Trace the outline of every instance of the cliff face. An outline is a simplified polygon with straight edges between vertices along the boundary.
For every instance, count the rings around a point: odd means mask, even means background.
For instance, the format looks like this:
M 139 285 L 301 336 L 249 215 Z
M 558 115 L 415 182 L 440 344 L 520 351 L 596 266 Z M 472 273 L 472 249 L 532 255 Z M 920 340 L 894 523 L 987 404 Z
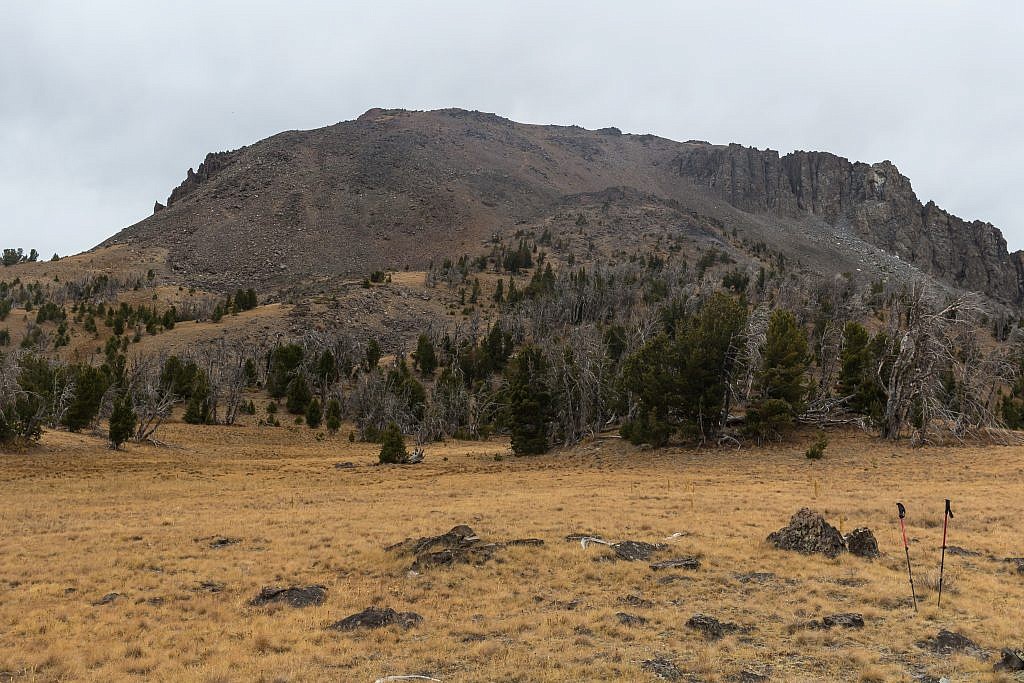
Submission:
M 1008 255 L 1001 233 L 988 223 L 964 221 L 918 199 L 909 182 L 890 161 L 866 165 L 823 152 L 796 152 L 781 157 L 777 151 L 692 141 L 681 143 L 650 135 L 628 135 L 612 128 L 592 131 L 573 126 L 524 125 L 490 114 L 453 110 L 424 112 L 372 109 L 356 120 L 310 131 L 288 131 L 235 151 L 210 154 L 171 194 L 151 217 L 120 232 L 105 243 L 130 242 L 166 248 L 177 272 L 215 288 L 253 284 L 267 287 L 309 279 L 363 274 L 379 268 L 425 267 L 430 261 L 474 252 L 495 233 L 529 229 L 557 212 L 564 198 L 632 187 L 616 202 L 629 202 L 628 197 L 650 196 L 707 217 L 754 242 L 763 241 L 823 275 L 860 269 L 883 278 L 887 271 L 865 256 L 867 246 L 879 248 L 947 283 L 1019 305 L 1022 301 L 1024 254 Z M 853 241 L 865 249 L 844 254 Z M 664 229 L 680 229 L 666 217 Z M 623 223 L 618 230 L 636 230 L 638 226 Z
M 983 292 L 1000 299 L 1020 303 L 1022 295 L 1021 254 L 1011 256 L 1001 232 L 991 224 L 979 221 L 968 222 L 946 212 L 931 202 L 922 205 L 905 176 L 889 161 L 872 164 L 853 162 L 829 153 L 800 151 L 780 157 L 777 151 L 755 149 L 733 144 L 725 147 L 706 146 L 688 150 L 676 159 L 677 172 L 707 187 L 734 206 L 749 212 L 766 212 L 782 217 L 816 216 L 837 227 L 848 228 L 858 236 L 929 273 L 965 289 Z

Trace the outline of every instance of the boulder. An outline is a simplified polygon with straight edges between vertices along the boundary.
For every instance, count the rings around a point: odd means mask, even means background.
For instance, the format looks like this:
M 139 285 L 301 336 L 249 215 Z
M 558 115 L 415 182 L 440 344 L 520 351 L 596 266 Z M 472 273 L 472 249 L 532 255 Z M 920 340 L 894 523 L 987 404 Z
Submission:
M 666 548 L 666 544 L 653 544 L 640 541 L 627 540 L 615 543 L 610 546 L 617 558 L 629 561 L 644 560 L 649 560 L 653 554 Z
M 112 604 L 114 602 L 120 597 L 121 597 L 119 593 L 115 592 L 112 592 L 105 595 L 92 603 L 93 606 L 100 606 Z
M 521 539 L 515 539 L 507 541 L 505 545 L 512 546 L 530 546 L 537 547 L 542 546 L 545 544 L 544 540 L 535 538 L 523 538 Z
M 962 634 L 941 629 L 936 636 L 917 642 L 917 646 L 939 655 L 948 655 L 956 653 L 961 653 L 973 656 L 984 661 L 988 656 L 984 649 Z
M 822 622 L 823 628 L 828 629 L 833 627 L 852 628 L 863 628 L 865 624 L 863 616 L 858 613 L 839 613 L 823 617 Z
M 418 625 L 423 622 L 423 617 L 415 612 L 398 612 L 390 608 L 380 608 L 372 606 L 362 611 L 330 624 L 327 628 L 331 630 L 348 631 L 363 629 L 377 629 L 395 625 L 408 629 Z
M 418 553 L 411 567 L 412 571 L 420 571 L 426 568 L 438 566 L 452 566 L 456 564 L 482 564 L 490 560 L 498 549 L 499 545 L 491 543 L 474 545 L 463 547 L 454 547 L 436 551 L 429 551 Z
M 637 595 L 629 595 L 627 596 L 619 597 L 617 601 L 621 604 L 629 605 L 638 608 L 651 608 L 654 606 L 654 602 L 643 598 Z
M 683 672 L 675 665 L 673 661 L 662 655 L 659 655 L 652 659 L 643 661 L 641 665 L 642 669 L 651 673 L 663 680 L 672 681 L 680 681 L 683 677 Z
M 385 547 L 385 551 L 416 555 L 438 548 L 459 548 L 471 546 L 480 540 L 471 527 L 464 525 L 457 525 L 447 532 L 439 535 L 414 539 L 408 539 Z
M 730 622 L 722 622 L 712 616 L 698 613 L 693 615 L 686 623 L 686 626 L 702 633 L 707 640 L 717 640 L 722 638 L 725 634 L 739 630 L 739 626 Z
M 617 612 L 616 616 L 621 625 L 628 626 L 641 626 L 647 623 L 647 619 L 638 615 L 636 615 L 624 612 Z
M 820 553 L 831 559 L 848 550 L 844 538 L 836 528 L 827 523 L 821 515 L 807 508 L 803 508 L 794 515 L 787 526 L 769 535 L 766 540 L 777 548 L 808 554 Z
M 848 551 L 855 556 L 867 558 L 876 558 L 880 556 L 877 541 L 872 531 L 865 527 L 859 527 L 846 535 L 845 540 Z
M 1024 650 L 1016 650 L 1009 648 L 1004 648 L 1001 652 L 1001 660 L 995 664 L 994 671 L 1009 671 L 1013 672 L 1020 671 L 1024 671 Z
M 700 567 L 700 560 L 693 556 L 683 556 L 653 563 L 649 566 L 652 571 L 659 571 L 663 569 L 680 569 L 695 570 Z
M 257 596 L 250 601 L 250 606 L 262 606 L 272 603 L 284 603 L 292 607 L 299 608 L 322 605 L 326 597 L 326 588 L 320 585 L 311 585 L 303 587 L 296 586 L 283 588 L 273 587 L 264 587 Z

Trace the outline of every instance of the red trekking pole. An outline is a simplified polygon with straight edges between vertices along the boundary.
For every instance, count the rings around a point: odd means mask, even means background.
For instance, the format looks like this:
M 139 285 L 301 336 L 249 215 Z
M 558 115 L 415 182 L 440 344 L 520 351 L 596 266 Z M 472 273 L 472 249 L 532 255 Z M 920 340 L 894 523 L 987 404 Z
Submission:
M 953 517 L 950 505 L 950 499 L 945 499 L 944 525 L 943 534 L 942 551 L 940 565 L 940 576 L 938 588 L 938 601 L 937 605 L 941 607 L 941 600 L 943 584 L 944 568 L 944 557 L 947 545 L 946 544 L 948 520 Z
M 915 612 L 918 611 L 916 596 L 909 553 L 909 545 L 906 533 L 904 520 L 906 513 L 905 506 L 901 503 L 897 502 L 900 528 L 905 548 L 909 578 Z

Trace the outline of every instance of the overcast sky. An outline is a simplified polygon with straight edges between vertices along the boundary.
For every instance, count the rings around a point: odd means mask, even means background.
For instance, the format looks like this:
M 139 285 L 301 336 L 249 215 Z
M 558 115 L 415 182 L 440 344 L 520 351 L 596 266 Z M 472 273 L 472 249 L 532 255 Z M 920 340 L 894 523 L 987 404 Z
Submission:
M 370 107 L 438 108 L 455 106 L 492 112 L 524 122 L 618 127 L 628 132 L 793 150 L 825 150 L 868 162 L 890 159 L 911 179 L 918 195 L 966 218 L 987 219 L 1002 229 L 1012 248 L 1024 248 L 1024 202 L 1019 199 L 1024 154 L 1024 3 L 943 0 L 830 2 L 507 2 L 368 2 L 66 1 L 5 2 L 0 12 L 0 246 L 35 247 L 45 255 L 79 252 L 146 216 L 209 151 L 237 148 L 285 129 L 318 127 L 354 118 Z

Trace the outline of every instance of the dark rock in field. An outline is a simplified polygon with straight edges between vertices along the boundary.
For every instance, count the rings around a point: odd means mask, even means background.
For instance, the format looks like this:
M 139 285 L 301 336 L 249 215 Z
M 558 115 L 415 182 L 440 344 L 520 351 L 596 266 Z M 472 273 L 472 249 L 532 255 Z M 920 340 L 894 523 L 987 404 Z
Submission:
M 787 526 L 769 535 L 767 541 L 779 549 L 796 551 L 805 554 L 820 553 L 831 559 L 847 550 L 845 540 L 837 529 L 827 523 L 821 515 L 807 508 L 803 508 L 794 515 Z
M 213 549 L 221 548 L 236 544 L 241 542 L 242 539 L 230 537 L 215 537 L 209 542 L 209 547 Z
M 223 591 L 225 587 L 224 583 L 212 581 L 201 581 L 196 589 L 197 592 L 219 593 Z
M 650 600 L 644 599 L 636 595 L 629 595 L 627 596 L 619 597 L 617 601 L 618 603 L 632 606 L 638 608 L 651 608 L 654 606 L 654 602 Z
M 651 673 L 655 674 L 658 678 L 669 681 L 677 681 L 681 680 L 683 676 L 683 672 L 675 665 L 673 661 L 662 655 L 659 655 L 652 659 L 643 661 L 641 665 L 642 669 Z
M 636 615 L 624 612 L 617 612 L 616 616 L 621 625 L 628 626 L 641 626 L 647 623 L 647 619 L 638 615 Z
M 334 465 L 335 469 L 351 469 L 356 467 L 355 463 L 347 461 L 345 462 L 339 462 Z
M 855 556 L 867 558 L 877 558 L 880 554 L 875 536 L 869 528 L 861 527 L 854 530 L 845 537 L 845 542 L 850 553 Z
M 917 642 L 917 646 L 939 655 L 947 655 L 955 653 L 962 653 L 970 655 L 982 660 L 988 659 L 988 655 L 981 647 L 962 634 L 941 629 L 936 636 Z
M 840 613 L 826 616 L 819 620 L 813 620 L 789 626 L 788 630 L 791 634 L 803 629 L 816 630 L 827 630 L 834 627 L 851 628 L 864 628 L 864 620 L 862 615 L 858 613 Z
M 653 554 L 666 548 L 666 544 L 655 544 L 639 541 L 626 540 L 621 542 L 615 543 L 610 546 L 617 558 L 629 561 L 644 560 L 649 560 Z
M 602 535 L 587 533 L 571 533 L 566 536 L 565 539 L 566 542 L 578 542 L 585 538 L 591 538 L 602 539 Z
M 685 624 L 690 628 L 699 631 L 709 640 L 717 640 L 722 638 L 725 634 L 739 630 L 739 626 L 730 622 L 721 622 L 717 618 L 707 615 L 698 613 L 693 615 Z
M 744 669 L 728 679 L 737 683 L 762 683 L 770 680 L 770 676 L 750 669 Z
M 822 622 L 823 627 L 827 629 L 834 627 L 851 628 L 863 628 L 865 624 L 862 614 L 857 613 L 839 613 L 823 617 Z
M 497 544 L 490 544 L 472 545 L 465 547 L 456 547 L 435 551 L 419 552 L 411 567 L 412 571 L 420 571 L 427 568 L 440 566 L 449 567 L 458 564 L 482 564 L 490 560 L 499 548 Z
M 768 572 L 749 572 L 747 573 L 742 573 L 734 574 L 734 576 L 740 583 L 765 583 L 775 578 L 775 574 Z
M 994 671 L 1009 671 L 1013 672 L 1020 671 L 1024 671 L 1024 650 L 1016 650 L 1008 648 L 1004 648 L 1001 652 L 1001 660 L 994 665 Z
M 573 632 L 577 635 L 589 637 L 594 635 L 594 631 L 590 628 L 584 625 L 578 625 L 574 627 Z
M 700 567 L 700 560 L 693 556 L 685 556 L 674 558 L 654 563 L 650 565 L 651 570 L 658 571 L 664 569 L 680 569 L 695 570 Z
M 390 608 L 380 608 L 371 606 L 360 612 L 349 616 L 328 626 L 329 630 L 350 631 L 360 629 L 377 629 L 393 625 L 397 625 L 405 629 L 409 629 L 422 623 L 424 617 L 414 612 L 398 612 Z
M 947 546 L 946 551 L 946 555 L 968 557 L 980 557 L 983 553 L 976 551 L 970 550 L 957 546 Z
M 250 601 L 251 606 L 262 606 L 270 603 L 281 602 L 296 608 L 321 605 L 326 599 L 326 588 L 320 585 L 311 585 L 304 587 L 289 587 L 285 588 L 271 587 L 264 587 L 257 596 Z
M 514 539 L 506 542 L 506 545 L 511 546 L 532 546 L 537 547 L 542 546 L 545 544 L 544 540 L 535 538 L 523 538 L 521 539 Z
M 1004 562 L 1015 564 L 1017 573 L 1024 575 L 1024 558 L 1018 557 L 1010 557 L 1004 559 Z
M 136 604 L 147 604 L 151 606 L 159 606 L 165 603 L 165 598 L 157 596 L 144 599 L 140 599 L 136 601 Z
M 112 604 L 114 602 L 120 597 L 121 597 L 119 593 L 115 592 L 112 592 L 105 595 L 91 604 L 94 606 L 100 606 Z
M 480 540 L 472 529 L 466 525 L 457 525 L 444 534 L 416 539 L 408 539 L 385 547 L 385 551 L 417 555 L 438 548 L 452 548 L 467 547 L 476 543 Z

